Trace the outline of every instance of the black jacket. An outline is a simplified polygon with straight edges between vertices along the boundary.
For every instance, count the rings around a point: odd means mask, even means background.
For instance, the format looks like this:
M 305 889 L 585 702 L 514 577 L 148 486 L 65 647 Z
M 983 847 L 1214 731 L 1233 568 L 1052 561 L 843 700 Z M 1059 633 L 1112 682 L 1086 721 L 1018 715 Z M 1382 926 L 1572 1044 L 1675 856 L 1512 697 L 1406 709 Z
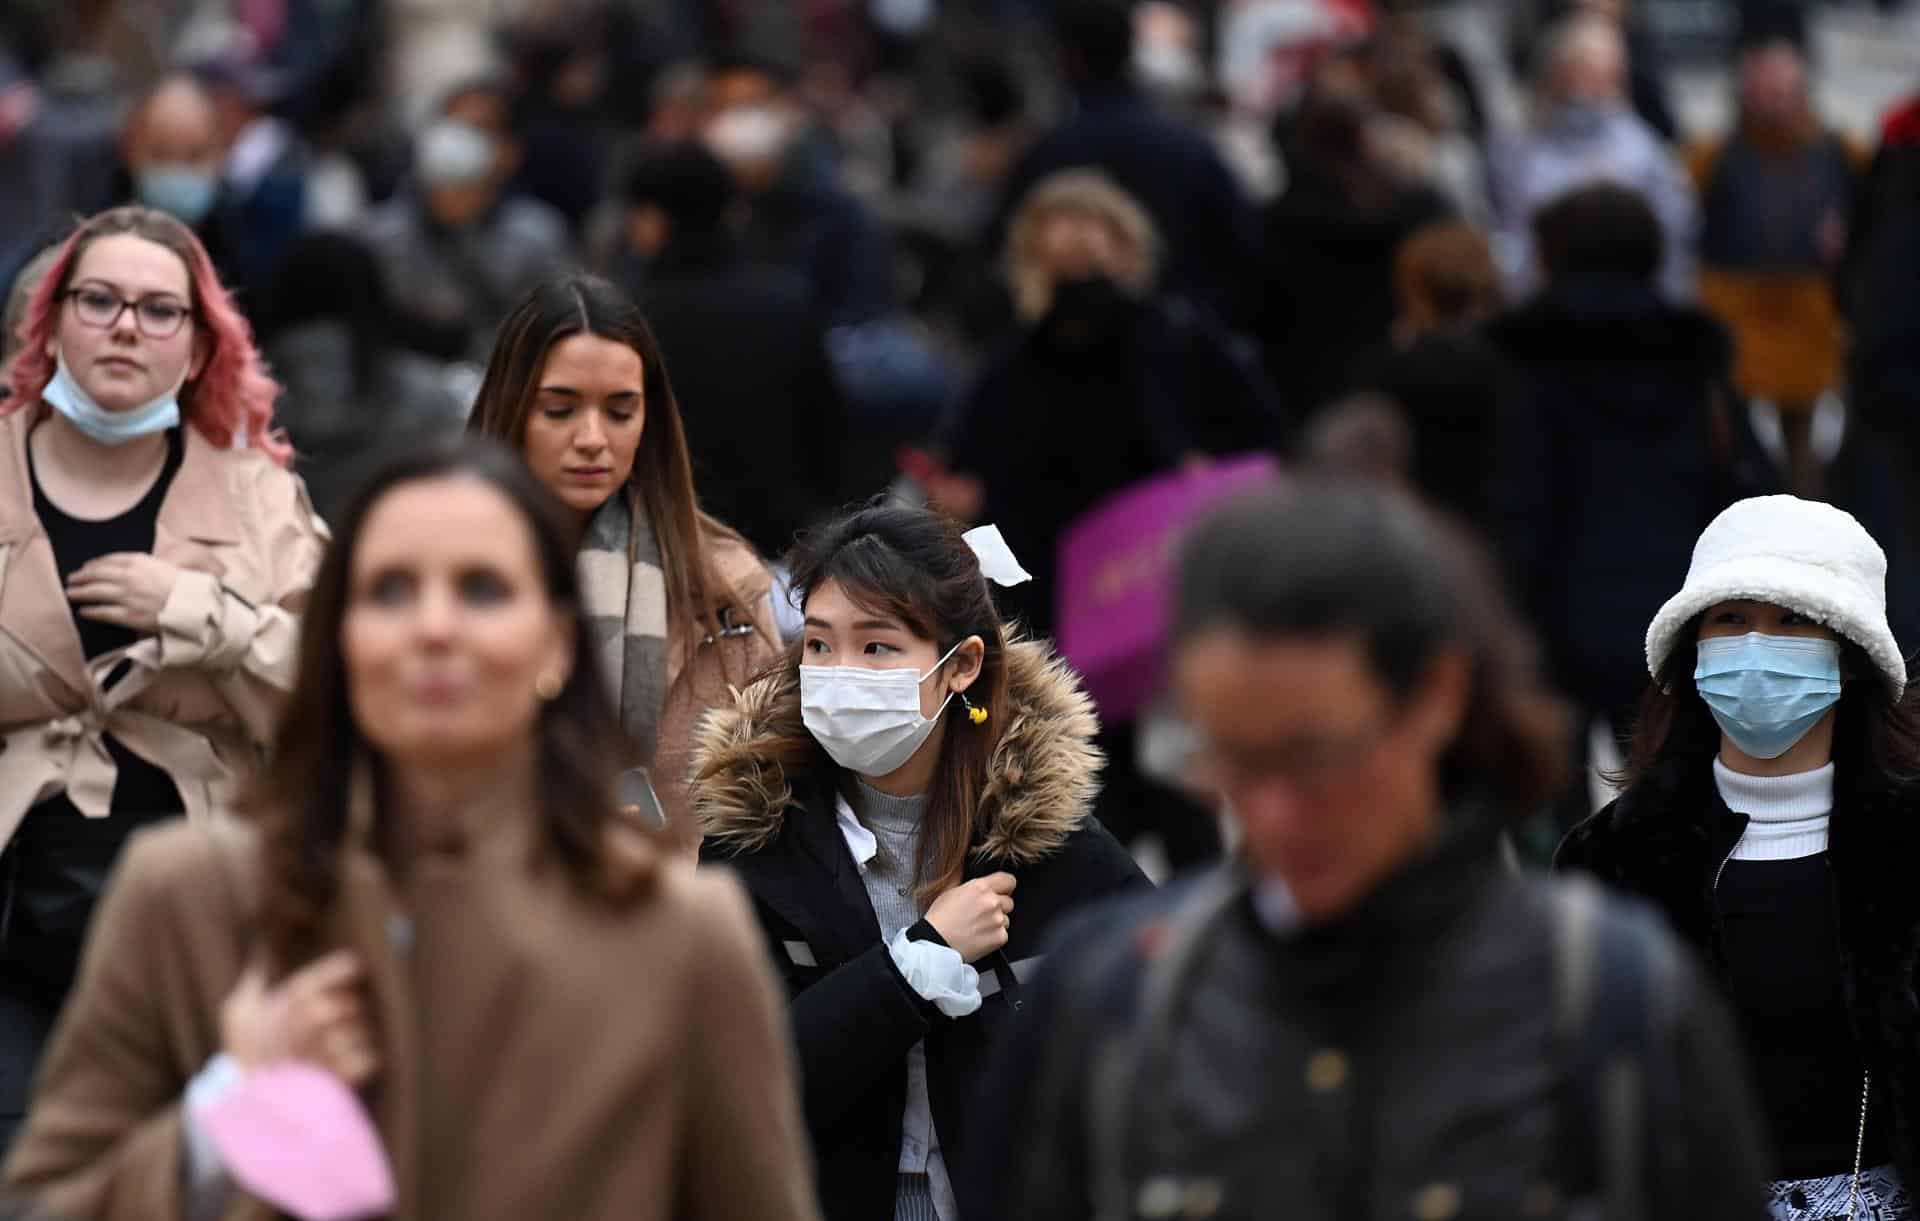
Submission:
M 985 493 L 981 520 L 997 522 L 1012 549 L 1035 579 L 1007 592 L 1003 602 L 1036 634 L 1051 635 L 1055 625 L 1056 550 L 1062 531 L 1106 497 L 1144 479 L 1173 470 L 1190 455 L 1226 455 L 1278 448 L 1287 433 L 1287 417 L 1251 350 L 1221 328 L 1207 312 L 1180 300 L 1155 300 L 1128 306 L 1099 340 L 1083 346 L 1061 342 L 1052 316 L 1019 334 L 990 356 L 960 404 L 950 430 L 950 466 L 958 473 L 978 477 Z
M 1187 1210 L 1139 1215 L 1368 1221 L 1424 1215 L 1484 1219 L 1569 1215 L 1567 1202 L 1591 1197 L 1598 1169 L 1571 1111 L 1575 1054 L 1555 1036 L 1555 961 L 1545 878 L 1504 871 L 1485 827 L 1456 834 L 1335 922 L 1279 937 L 1267 930 L 1245 894 L 1208 929 L 1160 1043 L 1164 1051 L 1133 1074 L 1116 1074 L 1113 1047 L 1132 1032 L 1152 965 L 1169 945 L 1172 917 L 1191 899 L 1180 887 L 1103 905 L 1078 917 L 1032 988 L 1031 1013 L 988 1082 L 1000 1092 L 982 1103 L 977 1157 L 1010 1161 L 1012 1189 L 993 1215 L 1025 1221 L 1081 1221 L 1094 1215 L 1094 1175 L 1122 1168 L 1128 1197 L 1142 1200 L 1171 1181 Z M 1718 999 L 1681 963 L 1668 999 L 1678 1020 L 1647 1069 L 1646 1145 L 1660 1151 L 1651 1219 L 1757 1218 L 1761 1168 L 1752 1110 Z M 1651 942 L 1665 938 L 1649 916 L 1607 903 L 1597 919 L 1633 922 Z M 1131 1117 L 1117 1143 L 1109 1127 L 1116 1107 Z
M 1914 822 L 1920 791 L 1856 779 L 1863 770 L 1839 764 L 1828 848 L 1838 912 L 1845 991 L 1856 1041 L 1875 1081 L 1885 1088 L 1895 1120 L 1892 1143 L 1904 1182 L 1920 1184 L 1920 1008 L 1915 991 L 1920 975 L 1920 889 L 1913 884 L 1912 863 L 1920 858 L 1920 823 Z M 1582 869 L 1661 908 L 1677 933 L 1699 951 L 1725 979 L 1720 925 L 1713 897 L 1716 876 L 1747 828 L 1749 818 L 1729 810 L 1719 795 L 1708 761 L 1664 764 L 1613 803 L 1573 829 L 1555 857 L 1556 869 Z
M 1478 326 L 1469 326 L 1425 333 L 1403 348 L 1380 354 L 1364 384 L 1394 400 L 1404 412 L 1414 440 L 1413 469 L 1415 484 L 1430 501 L 1483 531 L 1489 527 L 1501 362 Z
M 694 803 L 706 834 L 701 858 L 730 864 L 746 884 L 789 992 L 824 1214 L 830 1221 L 882 1221 L 894 1214 L 909 1051 L 924 1040 L 932 1114 L 961 1212 L 986 1221 L 980 1202 L 1004 1188 L 966 1173 L 969 1106 L 997 1038 L 1017 1023 L 1027 965 L 1061 916 L 1085 903 L 1146 882 L 1124 849 L 1088 815 L 1100 765 L 1090 704 L 1068 670 L 1036 643 L 1017 643 L 1008 650 L 1011 708 L 982 811 L 982 828 L 966 871 L 969 878 L 1007 869 L 1019 879 L 1010 942 L 975 966 L 1000 987 L 968 1018 L 948 1019 L 909 987 L 884 944 L 858 869 L 836 824 L 835 795 L 841 774 L 809 739 L 800 719 L 797 677 L 783 672 L 743 691 L 736 708 L 709 718 L 694 760 Z M 939 940 L 924 920 L 908 935 Z M 798 754 L 809 762 L 802 770 L 781 762 Z M 973 731 L 956 719 L 949 732 Z
M 826 313 L 813 305 L 806 281 L 789 271 L 746 261 L 726 243 L 674 247 L 650 269 L 636 293 L 655 331 L 671 375 L 704 508 L 745 535 L 762 554 L 778 558 L 813 519 L 862 489 L 847 486 L 842 477 L 849 433 L 846 409 L 825 345 Z
M 1487 333 L 1510 378 L 1502 390 L 1494 487 L 1494 529 L 1517 593 L 1544 638 L 1555 679 L 1588 708 L 1609 709 L 1634 700 L 1644 686 L 1644 626 L 1683 583 L 1697 536 L 1730 502 L 1773 489 L 1727 387 L 1732 345 L 1725 329 L 1701 311 L 1662 303 L 1651 286 L 1627 279 L 1596 278 L 1553 286 L 1533 302 L 1492 322 Z

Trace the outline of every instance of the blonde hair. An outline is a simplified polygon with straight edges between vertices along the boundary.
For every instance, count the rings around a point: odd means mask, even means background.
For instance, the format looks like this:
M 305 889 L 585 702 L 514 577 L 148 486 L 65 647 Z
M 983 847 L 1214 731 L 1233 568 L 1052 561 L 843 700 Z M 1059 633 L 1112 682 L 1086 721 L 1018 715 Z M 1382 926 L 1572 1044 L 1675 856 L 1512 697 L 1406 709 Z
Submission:
M 1123 289 L 1144 297 L 1157 275 L 1159 262 L 1159 235 L 1145 208 L 1104 174 L 1088 170 L 1069 170 L 1044 179 L 1025 197 L 1010 227 L 1007 252 L 1009 276 L 1019 317 L 1029 322 L 1044 316 L 1051 306 L 1054 276 L 1041 260 L 1040 243 L 1047 222 L 1065 213 L 1108 225 L 1128 257 L 1128 265 L 1115 271 L 1115 279 Z

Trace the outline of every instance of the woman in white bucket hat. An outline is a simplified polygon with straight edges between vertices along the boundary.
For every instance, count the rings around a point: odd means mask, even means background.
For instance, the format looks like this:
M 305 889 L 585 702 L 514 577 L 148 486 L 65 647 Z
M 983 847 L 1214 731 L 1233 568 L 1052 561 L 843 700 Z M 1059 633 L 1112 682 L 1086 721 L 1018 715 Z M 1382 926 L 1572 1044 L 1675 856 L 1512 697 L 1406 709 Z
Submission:
M 1716 970 L 1740 1018 L 1777 1156 L 1770 1210 L 1779 1221 L 1832 1217 L 1907 1218 L 1915 1215 L 1906 1188 L 1920 1171 L 1920 1009 L 1915 990 L 1920 940 L 1920 721 L 1908 696 L 1906 664 L 1886 620 L 1886 555 L 1854 518 L 1828 505 L 1775 495 L 1738 502 L 1721 514 L 1699 538 L 1684 588 L 1661 609 L 1647 633 L 1647 662 L 1653 681 L 1634 729 L 1627 787 L 1617 801 L 1574 829 L 1560 848 L 1556 868 L 1584 868 L 1655 903 Z

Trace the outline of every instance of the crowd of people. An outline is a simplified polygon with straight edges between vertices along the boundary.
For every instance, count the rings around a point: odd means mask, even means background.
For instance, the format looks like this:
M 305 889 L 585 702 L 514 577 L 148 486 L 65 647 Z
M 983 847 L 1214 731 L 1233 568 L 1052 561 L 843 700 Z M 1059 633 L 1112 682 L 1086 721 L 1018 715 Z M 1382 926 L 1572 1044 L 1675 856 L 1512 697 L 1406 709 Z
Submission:
M 1918 100 L 1864 143 L 1818 114 L 1803 6 L 1742 5 L 1730 132 L 1680 131 L 1643 17 L 1618 0 L 1488 9 L 1465 0 L 775 2 L 338 0 L 22 3 L 0 15 L 0 1029 L 0 1188 L 33 1220 L 605 1216 L 931 1221 L 1272 1216 L 1909 1218 L 1920 1165 L 1920 909 L 1903 897 L 1920 758 L 1906 647 L 1920 629 Z

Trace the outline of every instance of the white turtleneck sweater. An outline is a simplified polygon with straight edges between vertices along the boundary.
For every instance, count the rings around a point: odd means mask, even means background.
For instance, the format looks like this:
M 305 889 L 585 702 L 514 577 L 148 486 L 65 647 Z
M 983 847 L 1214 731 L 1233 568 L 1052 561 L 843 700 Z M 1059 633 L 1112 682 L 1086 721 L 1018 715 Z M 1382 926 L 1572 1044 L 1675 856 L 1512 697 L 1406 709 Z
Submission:
M 1813 771 L 1778 777 L 1759 777 L 1734 772 L 1716 758 L 1713 765 L 1715 783 L 1729 810 L 1749 816 L 1750 823 L 1730 858 L 1739 861 L 1787 861 L 1814 856 L 1827 851 L 1829 823 L 1833 805 L 1834 767 L 1831 763 Z

